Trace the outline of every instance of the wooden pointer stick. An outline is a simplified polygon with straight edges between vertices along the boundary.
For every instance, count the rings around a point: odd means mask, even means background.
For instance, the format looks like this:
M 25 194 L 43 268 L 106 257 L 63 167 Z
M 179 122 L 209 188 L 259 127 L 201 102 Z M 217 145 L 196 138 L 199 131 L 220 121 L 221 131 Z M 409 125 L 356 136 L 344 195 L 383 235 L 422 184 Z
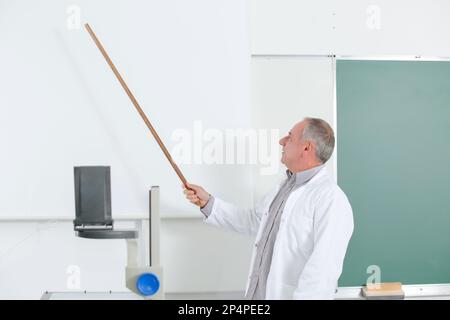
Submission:
M 183 184 L 187 189 L 191 190 L 187 185 L 187 181 L 181 171 L 173 160 L 169 152 L 161 140 L 159 136 L 154 128 L 146 116 L 136 99 L 118 71 L 102 45 L 89 25 L 86 22 L 85 27 L 88 32 L 105 59 L 120 83 L 135 107 L 154 137 L 160 147 Z

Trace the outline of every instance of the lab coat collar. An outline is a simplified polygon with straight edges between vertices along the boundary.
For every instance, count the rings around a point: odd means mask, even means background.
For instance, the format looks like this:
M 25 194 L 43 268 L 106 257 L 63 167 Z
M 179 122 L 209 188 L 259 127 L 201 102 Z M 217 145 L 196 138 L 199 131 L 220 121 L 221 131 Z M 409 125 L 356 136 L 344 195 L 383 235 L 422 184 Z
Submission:
M 286 170 L 286 173 L 288 180 L 294 178 L 295 180 L 295 185 L 302 185 L 310 180 L 318 173 L 323 169 L 325 165 L 323 164 L 306 170 L 295 173 L 295 176 L 290 170 Z

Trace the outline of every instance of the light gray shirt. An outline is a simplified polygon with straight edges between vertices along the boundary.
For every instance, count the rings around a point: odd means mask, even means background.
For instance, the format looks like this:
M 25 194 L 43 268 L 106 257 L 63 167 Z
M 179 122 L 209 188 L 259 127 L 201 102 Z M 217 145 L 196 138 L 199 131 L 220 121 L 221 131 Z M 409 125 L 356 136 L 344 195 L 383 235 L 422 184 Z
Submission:
M 245 299 L 261 300 L 265 298 L 266 284 L 271 264 L 274 246 L 286 200 L 293 191 L 305 184 L 319 172 L 325 165 L 321 165 L 316 167 L 294 174 L 287 170 L 287 179 L 284 181 L 272 202 L 269 209 L 267 220 L 258 243 L 255 243 L 256 250 L 256 256 L 250 276 L 250 282 Z M 211 214 L 215 198 L 211 196 L 210 200 L 201 210 L 203 214 L 207 217 Z

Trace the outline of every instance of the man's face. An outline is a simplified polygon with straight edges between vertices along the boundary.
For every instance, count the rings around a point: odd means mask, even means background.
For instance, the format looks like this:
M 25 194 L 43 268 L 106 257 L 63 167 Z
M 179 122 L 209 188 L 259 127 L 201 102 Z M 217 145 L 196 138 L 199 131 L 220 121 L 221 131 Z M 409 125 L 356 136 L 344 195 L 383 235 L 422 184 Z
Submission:
M 287 168 L 291 169 L 299 164 L 301 161 L 304 149 L 305 149 L 305 143 L 302 138 L 303 130 L 307 124 L 306 120 L 298 123 L 290 130 L 289 134 L 281 139 L 279 143 L 283 148 L 281 162 L 286 165 Z

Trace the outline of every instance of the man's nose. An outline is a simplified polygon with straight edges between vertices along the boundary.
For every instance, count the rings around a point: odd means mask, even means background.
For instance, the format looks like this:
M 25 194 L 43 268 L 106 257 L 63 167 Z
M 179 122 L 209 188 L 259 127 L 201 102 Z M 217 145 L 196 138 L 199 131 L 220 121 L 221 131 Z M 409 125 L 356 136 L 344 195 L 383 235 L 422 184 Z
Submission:
M 279 144 L 282 146 L 286 145 L 285 144 L 286 137 L 282 137 L 284 138 L 280 139 Z

